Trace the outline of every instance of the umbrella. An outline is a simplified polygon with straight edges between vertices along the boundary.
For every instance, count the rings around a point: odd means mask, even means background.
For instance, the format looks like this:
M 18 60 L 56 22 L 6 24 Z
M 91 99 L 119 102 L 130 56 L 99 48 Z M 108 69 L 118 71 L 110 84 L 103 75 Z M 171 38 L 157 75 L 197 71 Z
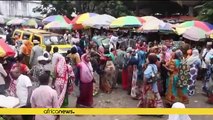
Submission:
M 0 39 L 0 57 L 10 56 L 14 56 L 15 55 L 15 51 L 13 50 L 12 49 L 9 45 L 4 42 L 4 40 Z
M 91 17 L 93 17 L 99 14 L 93 13 L 83 13 L 85 14 L 81 14 L 75 17 L 71 22 L 72 26 L 73 24 L 73 29 L 81 29 L 85 27 L 82 25 L 84 22 L 85 21 Z
M 127 27 L 140 27 L 142 24 L 142 22 L 146 22 L 142 19 L 139 18 L 141 17 L 129 16 L 122 16 L 124 17 L 120 17 L 113 21 L 112 22 L 110 25 L 111 28 Z
M 32 18 L 32 19 L 27 20 L 26 22 L 21 25 L 29 26 L 37 28 L 38 24 L 37 20 Z
M 105 28 L 109 28 L 110 23 L 117 18 L 114 17 L 106 14 L 102 14 L 104 15 L 97 15 L 88 19 L 87 20 L 83 22 L 83 26 L 86 27 L 90 27 L 100 29 L 101 27 Z
M 175 27 L 177 33 L 180 35 L 184 33 L 188 28 L 189 30 L 189 28 L 194 26 L 199 28 L 202 29 L 207 32 L 213 29 L 213 25 L 210 24 L 210 23 L 199 21 L 188 21 L 184 22 Z
M 188 29 L 183 33 L 183 37 L 190 40 L 195 41 L 199 41 L 201 39 L 206 37 L 205 34 L 206 36 L 206 31 L 204 31 L 204 30 L 197 27 L 193 27 L 195 26 L 192 27 Z
M 19 18 L 16 18 L 12 19 L 5 24 L 10 25 L 20 25 L 24 23 L 25 22 L 27 22 L 23 19 Z
M 152 20 L 154 21 L 148 21 L 143 24 L 137 31 L 142 32 L 156 32 L 160 30 L 165 30 L 169 31 L 170 30 L 171 32 L 172 28 L 172 25 L 168 23 L 163 22 L 162 20 L 161 20 L 156 21 L 158 20 Z
M 66 16 L 63 16 L 64 20 L 69 24 L 71 24 L 72 21 Z
M 212 30 L 206 33 L 207 38 L 208 37 L 209 37 L 213 39 L 213 30 Z
M 66 22 L 52 21 L 54 22 L 51 22 L 44 26 L 44 29 L 66 29 L 70 30 L 72 27 L 72 25 L 71 24 L 67 24 Z
M 42 20 L 42 22 L 46 24 L 54 21 L 66 22 L 65 18 L 61 15 L 53 15 L 48 17 L 47 17 Z
M 10 19 L 6 17 L 7 16 L 0 15 L 0 24 L 4 24 Z
M 146 22 L 155 21 L 159 21 L 161 20 L 153 16 L 144 16 L 139 18 L 145 21 Z

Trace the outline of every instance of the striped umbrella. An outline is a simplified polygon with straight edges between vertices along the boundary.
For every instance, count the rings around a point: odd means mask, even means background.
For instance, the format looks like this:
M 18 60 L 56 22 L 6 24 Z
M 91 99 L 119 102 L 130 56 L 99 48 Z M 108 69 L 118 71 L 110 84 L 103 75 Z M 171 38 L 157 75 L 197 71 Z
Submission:
M 4 42 L 4 40 L 0 39 L 0 57 L 10 56 L 14 56 L 15 55 L 15 51 L 13 50 L 12 49 L 9 45 Z
M 73 29 L 76 29 L 74 30 L 79 29 L 83 29 L 84 28 L 83 23 L 85 21 L 91 17 L 98 15 L 99 14 L 93 13 L 83 13 L 85 14 L 81 14 L 75 17 L 71 22 L 72 26 L 73 24 Z
M 10 25 L 20 25 L 24 23 L 25 21 L 26 23 L 26 20 L 19 18 L 16 18 L 12 19 L 5 24 Z
M 176 28 L 175 28 L 177 33 L 180 35 L 182 34 L 188 29 L 194 26 L 195 27 L 199 28 L 207 32 L 208 32 L 213 29 L 213 25 L 209 23 L 200 21 L 188 21 L 184 22 L 176 26 Z
M 112 22 L 110 25 L 111 28 L 123 28 L 136 27 L 140 27 L 141 26 L 143 22 L 146 22 L 142 19 L 139 18 L 141 17 L 129 16 L 122 16 L 124 17 L 120 17 L 113 21 Z
M 71 24 L 67 24 L 66 22 L 52 21 L 54 22 L 51 22 L 44 26 L 44 29 L 66 29 L 71 30 L 72 26 Z
M 206 31 L 203 30 L 203 29 L 196 27 L 192 26 L 194 27 L 192 27 L 188 29 L 183 33 L 183 37 L 190 40 L 194 41 L 198 41 L 203 38 L 206 38 Z
M 65 22 L 69 23 L 68 20 L 70 18 L 65 17 L 67 16 L 57 15 L 54 15 L 47 17 L 42 20 L 43 23 L 46 24 L 47 24 L 54 21 Z

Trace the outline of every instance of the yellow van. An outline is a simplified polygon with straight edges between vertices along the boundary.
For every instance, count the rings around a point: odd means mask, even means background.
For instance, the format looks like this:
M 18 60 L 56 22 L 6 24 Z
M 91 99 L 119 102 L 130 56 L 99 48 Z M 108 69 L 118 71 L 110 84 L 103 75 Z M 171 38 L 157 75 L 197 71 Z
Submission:
M 52 52 L 54 51 L 52 51 L 55 46 L 57 46 L 59 49 L 59 53 L 66 53 L 67 51 L 67 50 L 71 49 L 72 46 L 63 39 L 63 35 L 58 34 L 46 31 L 47 30 L 31 29 L 16 29 L 14 32 L 12 37 L 18 36 L 18 40 L 30 40 L 32 42 L 34 40 L 38 40 L 40 42 L 40 46 L 45 49 L 47 45 L 51 45 L 52 47 L 51 53 Z

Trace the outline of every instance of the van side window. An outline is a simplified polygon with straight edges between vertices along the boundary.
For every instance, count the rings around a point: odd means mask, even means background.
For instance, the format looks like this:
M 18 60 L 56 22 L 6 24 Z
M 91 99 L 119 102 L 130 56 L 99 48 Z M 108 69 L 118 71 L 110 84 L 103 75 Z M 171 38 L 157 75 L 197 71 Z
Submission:
M 23 36 L 23 38 L 21 39 L 25 40 L 29 40 L 30 38 L 30 34 L 26 33 L 24 33 Z
M 14 36 L 21 36 L 21 32 L 15 31 Z
M 40 44 L 41 41 L 41 38 L 35 35 L 34 34 L 33 40 L 38 40 Z

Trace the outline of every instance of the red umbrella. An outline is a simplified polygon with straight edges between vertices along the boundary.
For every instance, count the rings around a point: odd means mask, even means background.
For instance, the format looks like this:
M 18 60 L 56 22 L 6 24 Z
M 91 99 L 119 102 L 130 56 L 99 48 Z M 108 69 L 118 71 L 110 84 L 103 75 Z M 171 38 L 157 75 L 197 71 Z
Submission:
M 15 51 L 6 43 L 5 43 L 3 39 L 0 39 L 0 57 L 14 56 L 15 55 Z
M 65 21 L 69 24 L 71 24 L 72 21 L 66 16 L 63 16 Z

